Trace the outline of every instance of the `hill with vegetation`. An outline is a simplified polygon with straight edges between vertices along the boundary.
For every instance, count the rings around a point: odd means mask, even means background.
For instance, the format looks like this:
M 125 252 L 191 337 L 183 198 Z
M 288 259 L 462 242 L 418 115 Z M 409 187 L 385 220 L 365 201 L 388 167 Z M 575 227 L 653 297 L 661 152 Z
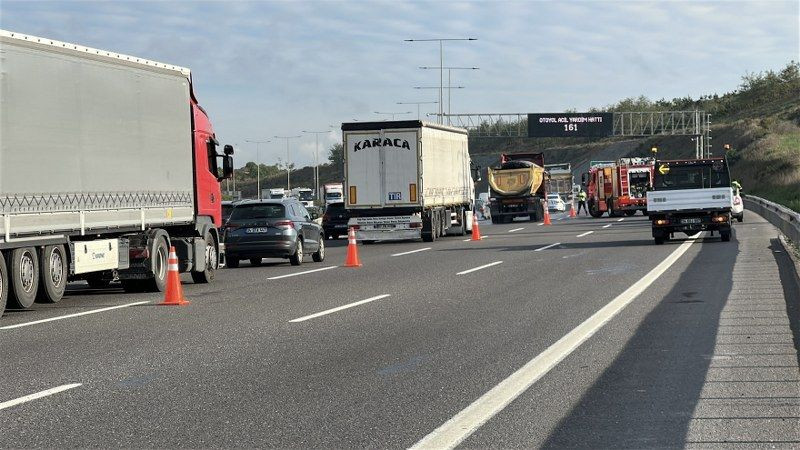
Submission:
M 730 144 L 732 149 L 728 154 L 732 173 L 743 185 L 747 193 L 764 197 L 800 211 L 800 63 L 792 61 L 779 72 L 769 71 L 745 75 L 737 89 L 721 94 L 714 93 L 695 99 L 690 97 L 654 100 L 643 97 L 624 99 L 612 105 L 591 111 L 632 112 L 703 110 L 711 114 L 712 155 L 722 154 L 724 144 Z M 484 167 L 497 163 L 500 153 L 509 152 L 543 151 L 548 163 L 571 162 L 577 174 L 585 172 L 590 160 L 607 160 L 630 156 L 649 156 L 651 146 L 657 146 L 661 158 L 688 158 L 694 156 L 695 147 L 689 136 L 655 136 L 647 139 L 629 140 L 614 138 L 595 139 L 583 138 L 470 138 L 470 152 L 477 163 Z M 320 183 L 341 181 L 343 177 L 341 144 L 336 144 L 329 149 L 328 163 L 320 166 Z M 256 196 L 254 164 L 249 163 L 236 171 L 237 187 L 248 197 Z M 262 188 L 285 186 L 286 176 L 282 167 L 262 165 Z M 313 168 L 304 167 L 292 172 L 292 186 L 313 186 Z

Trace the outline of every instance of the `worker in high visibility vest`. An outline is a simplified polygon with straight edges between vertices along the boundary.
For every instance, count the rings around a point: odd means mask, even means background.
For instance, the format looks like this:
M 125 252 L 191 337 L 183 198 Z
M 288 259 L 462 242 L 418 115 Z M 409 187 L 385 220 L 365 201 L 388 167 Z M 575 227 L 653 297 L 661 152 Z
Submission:
M 737 180 L 733 180 L 731 183 L 731 187 L 737 192 L 742 190 L 742 186 L 741 185 Z
M 575 215 L 580 215 L 580 213 L 581 207 L 588 215 L 588 211 L 586 207 L 586 201 L 587 195 L 585 191 L 581 190 L 578 195 L 578 203 L 577 214 Z

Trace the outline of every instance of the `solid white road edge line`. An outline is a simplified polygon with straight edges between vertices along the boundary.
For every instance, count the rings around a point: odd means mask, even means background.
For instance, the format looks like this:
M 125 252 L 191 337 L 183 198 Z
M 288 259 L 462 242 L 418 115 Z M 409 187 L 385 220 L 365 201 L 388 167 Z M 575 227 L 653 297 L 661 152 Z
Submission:
M 621 218 L 617 220 L 617 222 L 621 222 L 624 221 L 624 218 Z
M 695 241 L 696 236 L 682 244 L 653 269 L 610 302 L 537 356 L 436 429 L 415 444 L 411 449 L 426 448 L 451 449 L 463 441 L 525 391 L 600 329 L 635 299 L 677 261 Z
M 0 330 L 5 330 L 19 328 L 44 323 L 76 317 L 93 314 L 123 308 L 139 305 L 150 303 L 150 301 L 140 301 L 117 306 L 101 308 L 83 312 L 48 318 L 46 319 L 39 320 L 0 327 Z
M 514 232 L 523 230 L 526 227 L 521 227 L 513 229 L 512 229 L 507 232 L 512 233 Z
M 267 278 L 267 280 L 274 280 L 291 277 L 297 276 L 305 274 L 318 272 L 333 269 L 339 266 L 328 266 L 330 267 L 325 267 L 317 269 L 310 270 L 299 272 L 283 275 L 271 277 Z
M 405 252 L 393 254 L 391 256 L 393 257 L 406 255 L 424 251 L 429 250 L 432 248 L 430 247 L 425 247 L 427 248 L 422 248 Z
M 491 263 L 480 266 L 460 272 L 459 272 L 455 275 L 462 275 L 470 273 L 490 267 L 503 263 L 503 261 L 496 261 Z
M 557 242 L 546 246 L 544 247 L 539 248 L 533 251 L 537 252 L 545 250 L 555 246 L 559 245 L 561 244 Z
M 373 297 L 352 303 L 338 307 L 323 311 L 313 314 L 290 320 L 288 321 L 292 323 L 300 322 L 326 315 L 343 310 L 347 309 L 367 303 L 385 298 L 390 296 L 390 294 L 384 294 Z
M 0 403 L 0 410 L 12 407 L 44 397 L 48 396 L 81 386 L 83 384 L 77 383 L 72 383 L 59 386 L 15 399 Z
M 610 228 L 608 227 L 612 226 L 612 224 L 608 224 L 606 225 L 605 225 L 601 228 Z
M 586 232 L 578 235 L 575 237 L 583 237 L 593 233 L 593 231 L 588 231 Z

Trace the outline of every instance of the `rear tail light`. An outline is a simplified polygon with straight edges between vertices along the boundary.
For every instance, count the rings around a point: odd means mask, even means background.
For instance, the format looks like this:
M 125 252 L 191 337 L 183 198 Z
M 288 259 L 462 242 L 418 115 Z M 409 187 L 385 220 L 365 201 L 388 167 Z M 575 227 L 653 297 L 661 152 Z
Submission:
M 728 217 L 724 215 L 720 215 L 722 216 L 713 216 L 712 219 L 713 222 L 719 222 L 717 223 L 726 222 L 728 219 Z
M 666 225 L 670 223 L 668 219 L 656 219 L 655 222 L 656 225 Z
M 295 224 L 291 221 L 276 221 L 273 226 L 277 228 L 284 229 L 293 229 Z

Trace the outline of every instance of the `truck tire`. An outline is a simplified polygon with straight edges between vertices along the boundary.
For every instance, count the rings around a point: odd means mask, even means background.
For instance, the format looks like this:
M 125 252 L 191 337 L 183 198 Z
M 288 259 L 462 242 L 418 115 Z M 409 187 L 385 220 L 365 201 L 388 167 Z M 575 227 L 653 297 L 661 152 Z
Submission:
M 467 217 L 468 211 L 466 210 L 462 210 L 461 213 L 460 222 L 461 226 L 460 235 L 464 237 L 467 233 Z
M 653 238 L 656 245 L 663 245 L 665 241 L 665 238 L 662 236 L 657 236 Z
M 144 281 L 144 287 L 146 291 L 153 292 L 164 292 L 166 285 L 169 250 L 165 237 L 159 237 L 154 240 L 150 251 L 153 277 Z
M 723 242 L 729 242 L 731 239 L 731 230 L 720 230 L 720 235 L 722 243 Z
M 434 242 L 436 238 L 435 231 L 434 227 L 435 227 L 432 215 L 434 215 L 432 211 L 426 216 L 428 217 L 423 216 L 423 223 L 421 235 L 424 242 Z
M 39 281 L 39 264 L 37 252 L 34 247 L 24 247 L 12 250 L 10 261 L 10 280 L 9 284 L 12 295 L 9 296 L 10 305 L 22 309 L 26 309 L 31 307 L 36 299 Z
M 192 271 L 191 276 L 194 283 L 203 284 L 209 283 L 214 280 L 216 271 L 219 267 L 218 248 L 216 240 L 210 231 L 208 229 L 204 234 L 204 239 L 206 243 L 205 253 L 203 259 L 204 269 L 201 271 Z
M 312 258 L 314 262 L 323 262 L 325 257 L 325 246 L 324 239 L 320 239 L 319 242 L 319 247 L 317 251 L 312 254 Z
M 303 242 L 300 238 L 297 241 L 295 253 L 289 257 L 290 263 L 294 266 L 298 266 L 303 263 L 304 255 L 304 249 Z
M 634 216 L 636 212 L 636 210 L 626 210 L 625 213 L 625 215 L 631 217 L 629 216 Z
M 66 287 L 68 274 L 67 258 L 64 245 L 46 245 L 43 250 L 40 259 L 40 269 L 39 286 L 37 296 L 38 301 L 44 303 L 58 303 L 62 298 Z
M 596 202 L 592 199 L 591 198 L 588 202 L 588 210 L 590 215 L 594 218 L 600 218 L 603 214 L 603 212 L 598 209 Z
M 9 291 L 8 283 L 9 279 L 5 257 L 1 251 L 0 253 L 0 317 L 2 317 L 7 301 L 8 301 Z

